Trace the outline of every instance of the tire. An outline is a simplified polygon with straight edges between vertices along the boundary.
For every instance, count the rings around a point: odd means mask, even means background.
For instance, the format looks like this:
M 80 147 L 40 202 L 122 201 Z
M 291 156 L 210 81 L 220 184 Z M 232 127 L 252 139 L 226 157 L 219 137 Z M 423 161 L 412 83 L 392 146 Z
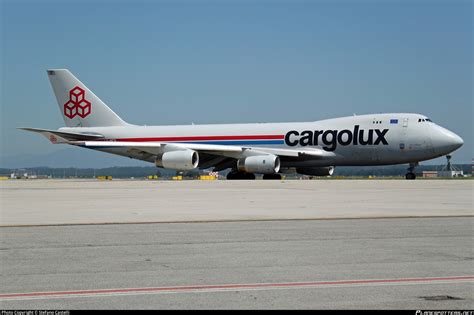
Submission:
M 281 180 L 282 178 L 283 177 L 279 174 L 264 174 L 262 179 L 265 180 Z
M 255 180 L 255 174 L 251 173 L 244 173 L 243 179 L 250 180 Z
M 416 177 L 415 173 L 410 173 L 412 172 L 406 174 L 406 179 L 409 180 L 415 180 L 416 178 Z
M 255 180 L 255 176 L 253 173 L 235 172 L 231 172 L 227 174 L 226 179 L 229 180 Z

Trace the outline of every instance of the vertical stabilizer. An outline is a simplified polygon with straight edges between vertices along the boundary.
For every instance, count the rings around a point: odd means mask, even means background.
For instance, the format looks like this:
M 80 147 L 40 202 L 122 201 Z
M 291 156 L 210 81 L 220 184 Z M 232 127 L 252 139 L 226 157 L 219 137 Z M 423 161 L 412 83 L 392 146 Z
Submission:
M 47 71 L 49 79 L 58 103 L 60 111 L 67 127 L 91 127 L 114 126 L 124 126 L 128 124 L 124 121 L 103 102 L 67 69 L 52 69 Z

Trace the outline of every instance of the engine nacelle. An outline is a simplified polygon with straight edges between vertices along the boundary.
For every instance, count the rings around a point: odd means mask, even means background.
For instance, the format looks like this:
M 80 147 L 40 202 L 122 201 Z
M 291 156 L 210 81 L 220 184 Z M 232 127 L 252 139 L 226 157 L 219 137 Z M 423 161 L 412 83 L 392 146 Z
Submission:
M 157 156 L 155 163 L 156 166 L 161 167 L 168 169 L 183 170 L 191 170 L 197 168 L 199 163 L 199 156 L 197 152 L 192 150 L 183 150 L 181 151 L 174 151 L 166 152 Z
M 268 155 L 252 156 L 240 159 L 237 162 L 237 167 L 239 171 L 243 172 L 254 173 L 267 174 L 271 174 L 278 173 L 280 168 L 280 161 L 279 157 L 275 155 L 270 154 Z
M 313 176 L 330 176 L 333 174 L 335 167 L 331 166 L 327 167 L 312 167 L 296 168 L 296 172 L 300 174 L 308 175 Z

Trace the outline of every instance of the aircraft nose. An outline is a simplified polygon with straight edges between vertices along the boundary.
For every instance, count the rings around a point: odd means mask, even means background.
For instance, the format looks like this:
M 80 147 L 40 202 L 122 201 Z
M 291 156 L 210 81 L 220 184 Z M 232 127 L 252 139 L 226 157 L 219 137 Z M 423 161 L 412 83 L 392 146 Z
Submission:
M 434 149 L 440 154 L 447 154 L 454 151 L 462 146 L 464 142 L 462 138 L 456 134 L 440 126 L 436 126 L 435 130 L 432 134 L 432 141 Z

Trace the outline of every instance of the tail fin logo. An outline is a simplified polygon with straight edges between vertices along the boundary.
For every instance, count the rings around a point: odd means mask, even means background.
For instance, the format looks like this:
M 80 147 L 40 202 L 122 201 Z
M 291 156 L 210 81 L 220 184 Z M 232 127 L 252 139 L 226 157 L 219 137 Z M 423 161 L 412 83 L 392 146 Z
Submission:
M 87 117 L 91 112 L 91 103 L 85 99 L 85 90 L 77 86 L 69 91 L 69 100 L 64 105 L 64 115 L 70 119 L 73 119 L 76 115 L 82 118 Z

